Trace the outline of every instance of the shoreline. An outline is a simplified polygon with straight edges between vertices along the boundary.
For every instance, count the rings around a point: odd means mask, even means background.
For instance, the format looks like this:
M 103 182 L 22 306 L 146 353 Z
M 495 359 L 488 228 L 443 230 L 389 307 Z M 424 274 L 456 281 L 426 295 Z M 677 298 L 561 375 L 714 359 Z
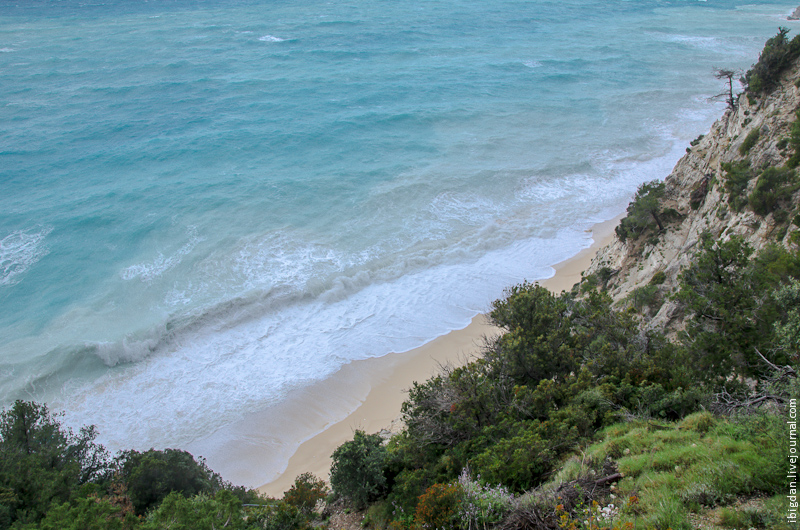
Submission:
M 328 482 L 332 452 L 351 437 L 356 429 L 371 433 L 387 429 L 397 419 L 408 388 L 416 381 L 423 381 L 438 373 L 440 366 L 447 364 L 462 364 L 478 354 L 485 337 L 498 333 L 498 329 L 488 323 L 486 315 L 478 314 L 466 328 L 452 331 L 412 350 L 349 363 L 330 378 L 303 389 L 280 412 L 284 419 L 277 426 L 291 418 L 292 427 L 297 428 L 297 422 L 308 426 L 315 434 L 303 440 L 286 462 L 285 468 L 272 480 L 256 488 L 260 493 L 279 498 L 292 486 L 297 475 L 308 471 Z M 577 283 L 599 249 L 608 244 L 623 213 L 613 219 L 595 224 L 588 230 L 592 235 L 592 244 L 571 258 L 552 266 L 554 274 L 551 278 L 536 281 L 556 293 L 570 289 Z M 257 453 L 264 453 L 263 432 L 277 427 L 273 420 L 278 417 L 273 410 L 269 418 L 256 415 L 245 420 L 254 442 L 259 439 L 263 443 L 239 444 L 225 451 L 232 459 L 247 455 L 242 461 L 258 460 Z M 326 418 L 331 416 L 330 409 L 341 406 L 352 411 L 342 419 L 332 423 L 326 422 Z M 320 395 L 325 400 L 324 407 L 320 407 Z

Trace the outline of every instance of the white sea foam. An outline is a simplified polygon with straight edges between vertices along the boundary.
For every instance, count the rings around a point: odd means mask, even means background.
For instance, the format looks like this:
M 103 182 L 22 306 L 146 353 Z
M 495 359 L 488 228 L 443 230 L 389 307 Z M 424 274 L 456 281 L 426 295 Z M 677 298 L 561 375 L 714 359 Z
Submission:
M 258 41 L 269 42 L 282 42 L 286 39 L 281 38 L 271 35 L 266 35 L 259 37 Z
M 15 51 L 17 51 L 11 48 L 5 47 L 4 48 L 0 48 L 0 53 L 10 53 Z
M 43 228 L 39 228 L 13 232 L 0 240 L 0 286 L 14 285 L 19 282 L 26 271 L 50 251 L 44 243 L 46 237 L 53 229 L 49 227 Z
M 538 68 L 542 66 L 543 65 L 540 61 L 532 60 L 528 60 L 523 62 L 524 65 L 529 68 Z
M 328 376 L 344 363 L 416 347 L 439 335 L 466 325 L 474 314 L 486 309 L 490 301 L 500 295 L 505 286 L 526 278 L 541 278 L 551 275 L 548 263 L 568 257 L 589 243 L 585 232 L 569 229 L 550 239 L 522 241 L 483 256 L 477 263 L 443 265 L 397 278 L 391 282 L 373 282 L 365 270 L 350 279 L 357 286 L 334 283 L 328 296 L 303 301 L 227 326 L 212 325 L 177 336 L 151 356 L 152 342 L 123 343 L 124 349 L 111 345 L 97 345 L 109 364 L 144 353 L 141 361 L 123 372 L 110 372 L 75 395 L 64 407 L 74 423 L 90 421 L 97 424 L 105 442 L 115 449 L 135 442 L 138 447 L 167 444 L 178 445 L 189 443 L 201 433 L 210 432 L 241 417 L 242 411 L 257 410 L 277 401 L 291 389 Z M 213 403 L 215 414 L 206 414 L 208 404 Z M 334 295 L 341 287 L 348 295 Z M 121 406 L 135 401 L 136 407 Z
M 168 271 L 180 264 L 184 256 L 188 255 L 203 239 L 197 236 L 195 227 L 189 227 L 189 241 L 182 246 L 169 256 L 164 256 L 163 252 L 158 252 L 156 257 L 150 261 L 129 266 L 121 271 L 120 275 L 124 280 L 129 281 L 137 278 L 144 282 L 149 282 L 159 277 Z

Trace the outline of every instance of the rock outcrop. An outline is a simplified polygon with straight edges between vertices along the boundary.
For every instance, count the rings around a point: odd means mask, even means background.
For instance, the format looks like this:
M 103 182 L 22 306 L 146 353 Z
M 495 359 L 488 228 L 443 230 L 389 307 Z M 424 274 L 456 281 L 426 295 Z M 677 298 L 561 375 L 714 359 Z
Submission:
M 695 141 L 665 180 L 665 197 L 662 208 L 677 210 L 673 222 L 655 237 L 621 240 L 617 237 L 597 254 L 585 275 L 601 272 L 609 279 L 607 287 L 614 300 L 621 304 L 635 289 L 649 284 L 656 273 L 663 272 L 658 289 L 663 294 L 660 306 L 652 311 L 649 326 L 670 329 L 681 328 L 680 307 L 666 295 L 675 290 L 680 272 L 689 264 L 701 235 L 705 232 L 723 240 L 735 234 L 742 236 L 757 251 L 773 241 L 792 247 L 791 236 L 799 228 L 789 220 L 787 228 L 786 213 L 779 223 L 772 212 L 762 217 L 749 208 L 734 209 L 728 203 L 724 185 L 726 173 L 722 168 L 723 164 L 748 159 L 752 168 L 783 165 L 793 153 L 787 146 L 796 112 L 800 104 L 800 70 L 797 64 L 782 75 L 780 86 L 768 95 L 757 99 L 741 94 L 734 109 L 729 108 L 704 136 Z M 739 149 L 746 140 L 751 144 L 757 135 L 757 141 L 747 150 Z M 797 210 L 799 196 L 794 193 L 791 208 Z M 757 182 L 752 178 L 745 193 L 750 193 Z

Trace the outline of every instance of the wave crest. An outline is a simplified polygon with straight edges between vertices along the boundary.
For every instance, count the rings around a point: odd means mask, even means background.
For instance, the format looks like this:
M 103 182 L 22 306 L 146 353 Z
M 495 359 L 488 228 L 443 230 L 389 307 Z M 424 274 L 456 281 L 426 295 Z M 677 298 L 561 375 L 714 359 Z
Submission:
M 32 229 L 13 232 L 0 241 L 0 286 L 6 286 L 13 285 L 21 281 L 21 276 L 33 265 L 50 252 L 43 242 L 47 235 L 52 231 L 52 227 L 38 228 L 38 231 Z

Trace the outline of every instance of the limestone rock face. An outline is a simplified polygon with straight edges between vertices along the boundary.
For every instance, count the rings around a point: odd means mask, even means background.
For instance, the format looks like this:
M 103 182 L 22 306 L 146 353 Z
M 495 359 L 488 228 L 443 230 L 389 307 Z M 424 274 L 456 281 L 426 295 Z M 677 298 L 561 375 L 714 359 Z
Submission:
M 788 20 L 800 20 L 800 7 L 799 7 L 794 10 L 792 14 L 787 17 Z
M 676 165 L 665 181 L 664 209 L 673 208 L 681 215 L 656 238 L 641 238 L 624 242 L 617 237 L 607 246 L 599 251 L 585 274 L 595 273 L 606 267 L 613 272 L 607 288 L 615 301 L 620 304 L 634 289 L 647 285 L 657 272 L 663 272 L 666 278 L 657 288 L 665 295 L 676 288 L 680 272 L 689 264 L 701 234 L 708 232 L 714 237 L 724 240 L 735 234 L 740 235 L 757 251 L 771 242 L 777 242 L 773 213 L 763 218 L 747 208 L 736 211 L 729 206 L 724 187 L 725 173 L 721 164 L 749 159 L 753 168 L 783 165 L 793 152 L 785 147 L 800 101 L 800 67 L 800 62 L 783 75 L 780 86 L 770 94 L 752 102 L 744 94 L 739 98 L 736 108 L 728 110 Z M 682 328 L 680 308 L 664 296 L 665 301 L 651 316 L 649 326 L 675 330 Z M 747 153 L 741 155 L 739 148 L 752 131 L 759 131 L 757 141 Z M 790 247 L 789 236 L 799 228 L 791 224 L 780 242 Z M 752 179 L 746 194 L 751 192 L 757 179 Z M 797 204 L 799 198 L 796 193 L 792 202 Z

